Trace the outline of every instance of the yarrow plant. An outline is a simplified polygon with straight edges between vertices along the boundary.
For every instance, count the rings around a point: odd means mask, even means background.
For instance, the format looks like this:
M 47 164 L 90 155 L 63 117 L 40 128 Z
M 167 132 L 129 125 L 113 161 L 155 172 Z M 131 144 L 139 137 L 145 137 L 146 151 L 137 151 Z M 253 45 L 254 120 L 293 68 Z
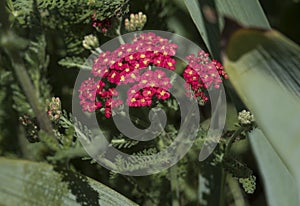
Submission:
M 31 196 L 35 197 L 35 203 L 43 205 L 61 205 L 62 197 L 72 197 L 71 205 L 237 205 L 265 204 L 254 199 L 257 195 L 262 200 L 260 191 L 255 191 L 256 186 L 268 180 L 256 175 L 266 171 L 251 170 L 242 160 L 250 160 L 250 166 L 255 160 L 248 145 L 252 144 L 253 154 L 261 156 L 258 145 L 268 143 L 262 138 L 255 138 L 259 128 L 272 141 L 270 129 L 255 122 L 263 123 L 263 113 L 248 100 L 248 87 L 254 84 L 238 84 L 240 67 L 251 65 L 260 69 L 260 64 L 251 64 L 248 54 L 255 47 L 245 44 L 248 49 L 244 50 L 238 44 L 245 37 L 256 41 L 258 36 L 264 37 L 255 46 L 262 44 L 265 56 L 270 56 L 269 60 L 282 52 L 274 50 L 282 41 L 273 35 L 273 31 L 263 32 L 254 28 L 244 29 L 241 24 L 254 25 L 256 18 L 247 23 L 250 17 L 244 18 L 243 12 L 234 12 L 234 5 L 243 4 L 220 1 L 222 14 L 208 2 L 179 1 L 85 0 L 35 0 L 31 1 L 17 0 L 0 0 L 0 86 L 0 128 L 0 175 L 4 181 L 0 186 L 0 191 L 13 191 L 9 194 L 0 192 L 0 205 L 11 205 L 13 200 L 15 204 L 31 204 Z M 91 184 L 88 178 L 69 173 L 68 168 L 87 174 L 96 179 L 105 179 L 105 184 L 116 189 L 132 201 L 127 200 L 111 190 L 99 184 Z M 33 173 L 16 168 L 33 163 L 16 160 L 11 161 L 11 157 L 36 161 Z M 209 27 L 224 24 L 224 32 L 211 35 Z M 40 174 L 43 168 L 56 180 L 50 185 Z M 17 187 L 15 181 L 10 181 L 10 171 L 15 174 L 21 187 Z M 220 23 L 223 13 L 233 18 Z M 222 57 L 225 66 L 209 56 Z M 274 71 L 273 76 L 287 65 L 283 63 Z M 264 168 L 265 163 L 261 164 L 264 158 L 258 158 L 258 166 Z M 258 21 L 258 27 L 267 22 L 263 18 Z M 251 8 L 255 8 L 259 1 L 251 1 Z M 55 165 L 52 172 L 44 163 Z M 251 82 L 246 73 L 242 72 L 244 79 Z M 256 116 L 247 111 L 245 107 L 251 108 Z M 189 40 L 177 34 L 188 34 Z M 190 24 L 188 20 L 187 10 L 191 13 Z M 42 182 L 46 187 L 35 187 Z M 234 33 L 235 28 L 245 32 Z M 200 48 L 209 49 L 210 55 Z M 246 193 L 254 195 L 248 200 Z M 234 84 L 227 84 L 227 78 Z M 263 64 L 264 74 L 267 64 Z M 276 39 L 276 46 L 271 46 Z M 258 13 L 264 10 L 257 8 Z M 238 93 L 232 90 L 233 85 Z M 264 47 L 265 39 L 268 46 Z M 192 26 L 193 19 L 196 26 Z
M 93 112 L 97 110 L 104 111 L 105 117 L 110 118 L 112 114 L 111 109 L 124 104 L 122 100 L 113 98 L 119 95 L 115 87 L 119 85 L 132 85 L 128 91 L 126 103 L 129 107 L 141 107 L 150 106 L 161 100 L 163 101 L 168 99 L 172 96 L 168 91 L 172 86 L 170 78 L 166 76 L 165 72 L 159 69 L 153 69 L 153 67 L 158 67 L 167 69 L 172 71 L 175 70 L 176 61 L 174 57 L 178 46 L 167 39 L 161 37 L 151 32 L 148 33 L 143 33 L 134 37 L 132 43 L 121 44 L 121 46 L 113 51 L 102 52 L 95 60 L 91 71 L 94 77 L 91 77 L 83 82 L 79 90 L 80 103 L 82 107 L 83 111 Z M 187 83 L 186 88 L 190 85 L 194 95 L 203 104 L 209 100 L 205 94 L 205 90 L 211 87 L 218 88 L 222 82 L 222 78 L 227 78 L 226 72 L 223 70 L 223 66 L 215 60 L 211 61 L 208 56 L 204 51 L 199 51 L 198 56 L 190 55 L 186 57 L 188 64 L 184 70 L 183 76 Z M 143 68 L 148 70 L 143 72 Z

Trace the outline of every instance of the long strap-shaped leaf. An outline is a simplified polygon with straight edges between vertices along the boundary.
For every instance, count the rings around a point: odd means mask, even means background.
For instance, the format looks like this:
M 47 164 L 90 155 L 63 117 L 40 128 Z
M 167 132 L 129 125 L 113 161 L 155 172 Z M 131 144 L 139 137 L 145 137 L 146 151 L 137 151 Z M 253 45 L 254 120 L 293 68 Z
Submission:
M 274 150 L 272 146 L 264 136 L 261 130 L 257 129 L 249 134 L 249 138 L 256 158 L 259 166 L 264 169 L 261 170 L 263 180 L 265 183 L 266 188 L 266 192 L 269 198 L 269 205 L 274 206 L 281 206 L 285 205 L 294 206 L 298 206 L 299 204 L 297 196 L 298 196 L 297 189 L 294 179 L 289 172 L 282 161 L 278 156 Z
M 65 170 L 58 169 L 49 164 L 32 162 L 21 160 L 13 160 L 4 158 L 0 158 L 0 205 L 11 206 L 17 205 L 28 206 L 76 206 L 76 205 L 80 206 L 84 205 L 89 206 L 136 206 L 136 204 L 126 198 L 113 190 L 104 185 L 89 178 L 76 173 Z

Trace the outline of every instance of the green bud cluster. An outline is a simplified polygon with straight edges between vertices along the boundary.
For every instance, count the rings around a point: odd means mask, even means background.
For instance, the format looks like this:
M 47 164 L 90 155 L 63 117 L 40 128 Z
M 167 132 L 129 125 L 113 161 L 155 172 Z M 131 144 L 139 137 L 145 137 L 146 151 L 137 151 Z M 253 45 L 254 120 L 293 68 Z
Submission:
M 239 178 L 239 181 L 242 185 L 246 193 L 253 194 L 256 188 L 256 177 L 253 175 L 249 176 L 251 177 L 245 178 Z
M 99 42 L 96 36 L 92 35 L 88 35 L 86 36 L 85 36 L 83 41 L 82 42 L 83 47 L 88 50 L 92 50 L 99 47 Z
M 238 119 L 240 123 L 240 124 L 244 125 L 248 125 L 252 124 L 255 121 L 254 116 L 248 111 L 244 110 L 241 112 L 239 112 Z

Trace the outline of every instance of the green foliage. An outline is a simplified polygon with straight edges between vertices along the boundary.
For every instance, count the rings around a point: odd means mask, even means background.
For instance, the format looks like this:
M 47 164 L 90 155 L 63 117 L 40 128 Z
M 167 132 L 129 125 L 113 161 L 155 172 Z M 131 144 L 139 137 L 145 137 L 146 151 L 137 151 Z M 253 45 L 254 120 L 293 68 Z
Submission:
M 61 115 L 58 120 L 53 122 L 56 140 L 55 140 L 45 133 L 40 133 L 40 140 L 44 143 L 55 153 L 52 155 L 47 156 L 47 159 L 54 162 L 62 162 L 67 161 L 74 158 L 81 157 L 86 157 L 87 155 L 84 149 L 80 143 L 78 139 L 88 139 L 92 138 L 90 130 L 75 119 L 74 118 L 71 113 L 67 113 L 64 109 Z
M 76 31 L 70 30 L 67 33 L 68 29 L 66 29 L 64 35 L 64 40 L 66 47 L 66 52 L 69 54 L 79 54 L 83 52 L 84 50 L 84 48 L 82 46 L 82 41 L 85 33 L 82 31 Z M 76 33 L 77 32 L 79 33 Z
M 71 113 L 67 113 L 64 109 L 63 112 L 63 114 L 60 119 L 59 124 L 60 127 L 64 128 L 68 132 L 73 131 L 69 137 L 70 138 L 77 139 L 84 139 L 88 140 L 92 139 L 92 132 L 84 125 L 80 122 L 75 119 Z M 76 130 L 76 134 L 75 132 Z
M 47 133 L 43 131 L 40 131 L 39 134 L 39 138 L 43 143 L 47 145 L 47 148 L 48 146 L 50 150 L 54 151 L 58 151 L 62 148 L 61 147 L 58 141 L 52 137 L 52 136 Z
M 28 0 L 26 1 L 12 1 L 13 3 L 12 7 L 10 12 L 12 12 L 14 16 L 21 25 L 29 24 L 30 22 L 30 17 L 33 11 L 34 0 Z
M 92 6 L 97 10 L 97 14 L 96 15 L 97 19 L 102 20 L 110 18 L 114 16 L 121 16 L 128 11 L 128 1 L 130 0 L 114 0 L 102 1 L 98 1 L 90 0 Z
M 86 64 L 86 60 L 84 58 L 78 57 L 66 57 L 62 59 L 59 62 L 60 65 L 65 67 L 68 68 L 77 68 L 91 70 L 91 66 L 90 66 Z
M 127 2 L 124 0 L 118 0 L 96 1 L 88 0 L 90 1 L 82 0 L 28 0 L 26 1 L 18 0 L 13 1 L 14 13 L 16 18 L 20 24 L 30 24 L 30 21 L 26 21 L 31 18 L 30 16 L 36 6 L 42 18 L 45 18 L 45 20 L 43 23 L 51 28 L 60 28 L 64 26 L 72 24 L 85 23 L 89 23 L 91 15 L 96 11 L 96 15 L 97 19 L 102 20 L 110 18 L 117 15 L 117 11 L 122 12 L 126 7 Z M 51 21 L 46 21 L 46 18 L 50 20 Z M 59 20 L 59 24 L 57 24 L 57 20 Z
M 18 85 L 13 85 L 15 84 L 11 85 L 11 88 L 13 92 L 13 96 L 12 97 L 14 102 L 13 107 L 13 108 L 21 114 L 25 114 L 25 113 L 31 116 L 32 118 L 34 115 L 34 114 L 30 105 L 27 101 L 26 97 L 25 96 L 22 92 L 22 91 Z
M 226 171 L 232 175 L 232 177 L 236 178 L 241 183 L 243 188 L 246 193 L 253 194 L 256 188 L 256 178 L 253 174 L 252 170 L 245 164 L 241 162 L 232 156 L 231 155 L 227 155 L 223 160 L 223 166 L 225 170 Z
M 55 30 L 55 33 L 63 37 L 67 54 L 79 54 L 83 52 L 82 42 L 83 38 L 92 28 L 92 15 L 99 20 L 109 19 L 118 16 L 119 14 L 127 11 L 127 2 L 123 0 L 94 1 L 78 0 L 69 0 L 65 1 L 61 0 L 30 0 L 26 1 L 20 0 L 12 1 L 13 9 L 13 13 L 15 18 L 15 22 L 24 28 L 30 28 L 38 22 L 48 31 Z
M 112 139 L 111 141 L 111 145 L 116 148 L 120 149 L 124 148 L 122 149 L 128 149 L 138 144 L 139 142 L 140 141 L 133 140 L 122 138 L 115 138 L 117 139 Z
M 118 169 L 125 172 L 137 170 L 147 169 L 151 168 L 155 171 L 156 170 L 155 166 L 153 169 L 150 165 L 157 165 L 163 163 L 161 162 L 167 163 L 171 159 L 167 155 L 162 158 L 158 159 L 157 160 L 157 156 L 154 154 L 157 154 L 157 149 L 155 148 L 148 148 L 150 149 L 145 149 L 136 153 L 135 153 L 127 158 L 129 159 L 124 159 L 123 157 L 119 156 L 116 157 L 116 165 Z
M 231 156 L 226 156 L 223 160 L 223 165 L 225 170 L 232 174 L 233 177 L 238 178 L 249 178 L 252 174 L 252 170 L 247 167 L 247 165 L 239 161 L 235 158 Z

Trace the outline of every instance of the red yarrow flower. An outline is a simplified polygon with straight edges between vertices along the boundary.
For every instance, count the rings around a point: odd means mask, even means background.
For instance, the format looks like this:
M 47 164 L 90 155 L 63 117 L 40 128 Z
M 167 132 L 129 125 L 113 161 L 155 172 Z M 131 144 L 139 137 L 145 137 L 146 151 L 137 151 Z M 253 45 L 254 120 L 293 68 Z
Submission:
M 79 88 L 79 93 L 80 103 L 82 106 L 83 111 L 92 112 L 96 110 L 102 106 L 102 104 L 101 102 L 96 100 L 96 97 L 98 89 L 101 85 L 93 79 L 91 78 L 89 78 L 82 83 L 80 89 Z
M 166 91 L 172 87 L 172 86 L 170 82 L 170 78 L 166 77 L 166 75 L 164 71 L 159 70 L 151 71 L 153 70 L 148 70 L 141 75 L 140 82 L 129 89 L 128 94 L 127 102 L 129 106 L 133 107 L 150 106 L 152 103 L 154 99 L 152 98 L 156 97 L 158 99 L 165 100 L 169 99 L 171 95 L 170 94 L 170 93 Z
M 92 26 L 103 33 L 106 33 L 107 32 L 109 27 L 111 26 L 112 22 L 112 18 L 104 19 L 105 20 L 100 20 L 96 18 L 96 11 L 95 11 L 91 18 L 92 18 Z
M 122 44 L 117 50 L 103 52 L 95 59 L 91 72 L 94 77 L 82 82 L 79 92 L 80 103 L 82 107 L 83 111 L 93 112 L 97 110 L 102 111 L 107 119 L 112 116 L 112 108 L 116 108 L 125 103 L 130 107 L 141 107 L 150 106 L 159 101 L 165 101 L 172 97 L 169 91 L 172 87 L 170 79 L 163 70 L 152 68 L 155 67 L 161 67 L 170 70 L 175 70 L 176 61 L 173 56 L 176 54 L 177 45 L 172 43 L 167 39 L 165 39 L 150 32 L 141 34 L 136 36 L 131 43 Z M 209 100 L 206 95 L 206 91 L 211 88 L 219 88 L 222 83 L 222 79 L 228 79 L 227 75 L 221 63 L 215 60 L 210 60 L 208 54 L 201 50 L 197 55 L 190 55 L 186 57 L 188 64 L 184 70 L 183 75 L 186 82 L 184 86 L 189 96 L 197 98 L 202 105 Z M 119 85 L 129 85 L 130 88 L 127 92 L 127 97 L 124 102 L 118 98 L 118 93 L 115 88 Z M 102 80 L 97 82 L 94 78 L 99 78 Z
M 186 57 L 186 60 L 188 60 L 188 64 L 183 72 L 183 76 L 187 83 L 190 85 L 195 97 L 197 97 L 202 104 L 208 101 L 208 97 L 205 95 L 205 91 L 210 88 L 219 88 L 222 83 L 223 79 L 227 79 L 228 77 L 221 63 L 215 60 L 209 60 L 209 54 L 203 51 L 199 51 L 197 55 L 192 54 Z
M 94 61 L 92 72 L 93 75 L 102 79 L 97 85 L 95 81 L 89 83 L 93 83 L 93 87 L 89 88 L 87 86 L 88 82 L 82 83 L 80 90 L 82 94 L 80 96 L 82 108 L 86 111 L 92 112 L 98 109 L 104 108 L 104 115 L 108 118 L 112 116 L 111 108 L 120 106 L 124 102 L 118 101 L 114 104 L 114 98 L 118 95 L 114 88 L 118 85 L 126 84 L 133 84 L 132 88 L 128 91 L 128 96 L 126 102 L 130 107 L 137 107 L 150 106 L 154 100 L 167 100 L 171 95 L 166 91 L 172 87 L 170 80 L 163 71 L 159 70 L 154 71 L 150 70 L 142 73 L 142 69 L 148 68 L 150 66 L 155 66 L 165 68 L 174 71 L 176 62 L 173 58 L 176 52 L 177 46 L 178 45 L 170 43 L 168 39 L 165 39 L 150 32 L 138 35 L 133 39 L 132 43 L 121 44 L 120 47 L 113 51 L 102 52 Z M 84 89 L 86 93 L 93 90 L 97 91 L 92 95 L 88 94 L 84 95 Z M 95 26 L 103 26 L 95 19 Z

